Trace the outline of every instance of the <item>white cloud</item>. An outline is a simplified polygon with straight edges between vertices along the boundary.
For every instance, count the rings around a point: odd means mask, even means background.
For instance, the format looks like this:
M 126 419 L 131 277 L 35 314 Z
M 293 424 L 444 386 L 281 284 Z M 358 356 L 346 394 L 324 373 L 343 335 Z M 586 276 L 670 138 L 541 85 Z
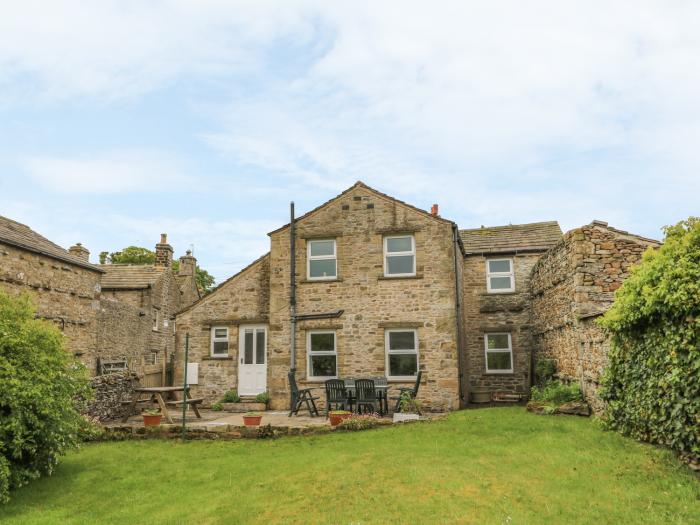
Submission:
M 182 171 L 184 161 L 153 152 L 123 151 L 105 154 L 74 158 L 52 157 L 37 157 L 24 159 L 20 164 L 27 175 L 41 186 L 50 191 L 68 194 L 116 194 L 154 192 L 170 192 L 191 180 Z

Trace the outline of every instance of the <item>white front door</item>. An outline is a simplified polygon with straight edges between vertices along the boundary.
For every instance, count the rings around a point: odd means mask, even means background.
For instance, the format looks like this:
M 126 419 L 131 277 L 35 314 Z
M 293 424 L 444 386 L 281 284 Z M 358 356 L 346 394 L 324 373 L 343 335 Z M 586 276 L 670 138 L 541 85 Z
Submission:
M 265 325 L 241 325 L 239 328 L 239 376 L 238 393 L 241 395 L 256 395 L 267 390 L 266 382 L 267 360 L 266 355 L 267 341 Z

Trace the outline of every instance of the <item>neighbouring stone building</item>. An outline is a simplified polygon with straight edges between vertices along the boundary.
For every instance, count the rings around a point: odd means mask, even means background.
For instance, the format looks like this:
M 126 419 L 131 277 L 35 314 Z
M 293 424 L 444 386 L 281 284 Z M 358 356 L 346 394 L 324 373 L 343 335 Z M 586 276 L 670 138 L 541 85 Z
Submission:
M 164 361 L 174 348 L 174 324 L 175 314 L 199 298 L 195 277 L 196 260 L 189 252 L 180 259 L 179 271 L 175 274 L 171 267 L 173 250 L 164 234 L 156 249 L 156 263 L 152 265 L 94 265 L 89 262 L 89 251 L 79 243 L 65 250 L 25 225 L 0 216 L 0 288 L 12 294 L 29 293 L 36 305 L 38 317 L 53 321 L 65 335 L 67 349 L 84 363 L 92 374 L 99 374 L 99 360 L 125 359 L 143 378 L 145 374 L 162 374 Z
M 105 271 L 88 261 L 89 251 L 78 244 L 67 250 L 55 244 L 23 224 L 0 216 L 0 288 L 13 295 L 29 293 L 36 304 L 37 316 L 54 322 L 62 331 L 66 338 L 68 350 L 89 366 L 94 366 L 97 356 L 97 333 L 101 278 Z
M 609 346 L 605 335 L 594 321 L 609 309 L 614 299 L 614 293 L 629 275 L 631 266 L 639 262 L 643 253 L 650 247 L 659 247 L 659 242 L 610 227 L 605 221 L 594 221 L 588 225 L 570 231 L 536 263 L 531 276 L 532 312 L 534 346 L 539 357 L 549 357 L 555 360 L 561 379 L 579 381 L 584 394 L 595 410 L 602 408 L 596 395 L 602 372 L 606 365 Z

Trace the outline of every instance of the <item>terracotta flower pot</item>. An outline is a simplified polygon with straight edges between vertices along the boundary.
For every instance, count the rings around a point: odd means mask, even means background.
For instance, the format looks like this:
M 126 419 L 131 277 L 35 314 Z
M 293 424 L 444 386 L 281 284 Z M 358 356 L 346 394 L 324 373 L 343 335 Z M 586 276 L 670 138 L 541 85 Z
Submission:
M 244 415 L 243 417 L 244 425 L 247 426 L 259 426 L 262 418 L 262 415 L 254 416 L 248 416 Z
M 159 426 L 161 423 L 162 414 L 152 415 L 143 414 L 143 418 L 144 424 L 145 427 L 154 426 Z
M 331 426 L 335 427 L 339 424 L 344 420 L 349 418 L 352 414 L 351 413 L 345 414 L 336 414 L 330 413 L 329 416 Z

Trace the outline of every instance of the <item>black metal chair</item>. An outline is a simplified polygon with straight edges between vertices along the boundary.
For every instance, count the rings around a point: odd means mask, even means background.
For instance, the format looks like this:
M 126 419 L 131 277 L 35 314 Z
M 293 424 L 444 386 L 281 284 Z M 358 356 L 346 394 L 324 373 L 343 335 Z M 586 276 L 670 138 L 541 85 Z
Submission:
M 348 397 L 344 381 L 339 379 L 330 379 L 325 382 L 326 400 L 326 415 L 327 419 L 330 410 L 347 410 L 347 408 L 351 402 Z
M 415 383 L 413 387 L 403 387 L 399 388 L 399 396 L 393 396 L 389 399 L 396 402 L 394 411 L 397 412 L 400 410 L 400 402 L 404 393 L 408 393 L 412 399 L 416 398 L 418 393 L 422 376 L 422 371 L 418 371 Z
M 355 382 L 355 400 L 357 413 L 369 412 L 373 413 L 381 411 L 378 407 L 380 404 L 375 387 L 374 381 L 370 379 L 357 379 Z
M 294 414 L 296 416 L 304 403 L 311 417 L 319 416 L 318 410 L 314 402 L 320 398 L 312 396 L 312 389 L 308 388 L 304 389 L 299 389 L 296 382 L 294 373 L 289 371 L 288 375 L 291 397 L 290 410 L 289 417 L 290 417 Z
M 375 387 L 377 391 L 377 399 L 379 400 L 380 412 L 379 410 L 380 415 L 388 414 L 388 379 L 384 376 L 376 376 L 370 377 L 375 383 Z M 379 388 L 381 387 L 387 387 L 385 388 Z

